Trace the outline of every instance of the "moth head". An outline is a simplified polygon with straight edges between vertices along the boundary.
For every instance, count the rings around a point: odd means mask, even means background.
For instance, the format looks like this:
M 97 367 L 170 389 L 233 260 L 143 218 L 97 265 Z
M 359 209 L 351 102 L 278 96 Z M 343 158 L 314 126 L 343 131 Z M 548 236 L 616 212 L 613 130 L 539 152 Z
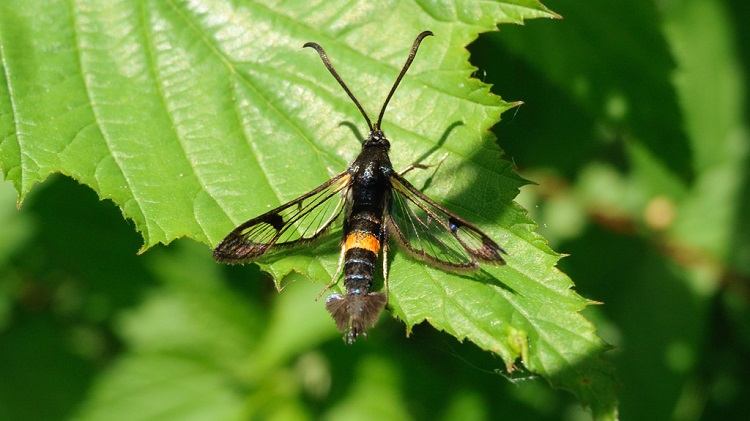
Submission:
M 390 148 L 390 143 L 384 134 L 382 130 L 376 129 L 370 132 L 367 138 L 363 144 L 363 148 L 377 146 L 384 148 L 387 152 Z

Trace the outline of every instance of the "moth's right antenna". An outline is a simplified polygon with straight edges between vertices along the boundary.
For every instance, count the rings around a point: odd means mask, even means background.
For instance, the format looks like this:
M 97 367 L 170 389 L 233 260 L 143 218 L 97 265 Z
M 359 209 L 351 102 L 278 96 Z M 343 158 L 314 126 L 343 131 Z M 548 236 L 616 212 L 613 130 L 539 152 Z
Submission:
M 385 101 L 384 102 L 376 124 L 375 129 L 379 129 L 387 106 L 390 100 L 398 86 L 411 64 L 423 39 L 428 36 L 433 36 L 434 34 L 430 31 L 424 31 L 418 35 L 413 44 L 413 46 L 407 60 L 398 76 Z

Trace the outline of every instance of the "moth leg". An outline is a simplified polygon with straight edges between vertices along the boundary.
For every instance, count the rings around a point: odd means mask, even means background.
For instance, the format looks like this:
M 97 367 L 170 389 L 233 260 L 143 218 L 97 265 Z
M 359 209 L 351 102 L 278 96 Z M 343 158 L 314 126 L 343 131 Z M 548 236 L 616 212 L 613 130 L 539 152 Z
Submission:
M 388 272 L 388 261 L 387 256 L 388 244 L 386 240 L 382 248 L 383 271 L 384 287 L 386 299 L 386 306 L 387 304 L 389 295 Z
M 388 270 L 388 251 L 389 239 L 387 227 L 387 218 L 385 214 L 383 216 L 383 221 L 384 221 L 381 232 L 382 244 L 382 252 L 383 272 L 383 276 L 385 299 L 385 305 L 388 305 L 389 295 Z
M 331 281 L 327 285 L 315 299 L 315 301 L 319 300 L 325 292 L 331 288 L 336 282 L 338 277 L 342 270 L 345 254 L 345 247 L 342 245 L 340 256 L 337 269 L 333 276 Z
M 432 167 L 436 167 L 442 164 L 442 162 L 446 159 L 449 154 L 447 152 L 437 163 L 433 164 L 412 164 L 407 167 L 398 174 L 402 176 L 408 172 L 418 168 L 419 169 L 427 169 Z

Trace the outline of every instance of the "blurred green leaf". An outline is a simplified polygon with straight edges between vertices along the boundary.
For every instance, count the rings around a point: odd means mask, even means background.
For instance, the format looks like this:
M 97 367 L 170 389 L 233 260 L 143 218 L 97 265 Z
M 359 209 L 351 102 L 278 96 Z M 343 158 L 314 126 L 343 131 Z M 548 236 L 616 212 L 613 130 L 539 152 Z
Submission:
M 81 413 L 75 419 L 88 420 L 178 419 L 185 420 L 226 419 L 240 419 L 242 400 L 234 391 L 231 384 L 227 383 L 224 373 L 218 372 L 213 367 L 193 358 L 176 355 L 145 354 L 125 357 L 99 380 L 104 385 L 94 389 Z
M 147 419 L 167 417 L 171 419 L 237 419 L 245 417 L 269 419 L 269 415 L 283 413 L 298 404 L 295 399 L 279 404 L 302 387 L 303 376 L 293 372 L 280 376 L 292 359 L 311 347 L 336 334 L 321 306 L 310 298 L 314 285 L 310 283 L 296 283 L 275 300 L 271 318 L 255 312 L 259 306 L 250 306 L 237 292 L 227 288 L 221 281 L 216 265 L 209 259 L 200 259 L 206 248 L 194 246 L 178 248 L 178 255 L 157 253 L 151 264 L 166 287 L 155 291 L 140 307 L 121 318 L 119 332 L 129 345 L 129 352 L 104 376 L 100 377 L 92 389 L 91 396 L 79 411 L 78 419 Z M 279 318 L 289 318 L 292 314 L 298 322 L 294 329 L 280 329 Z M 248 404 L 245 390 L 263 391 L 256 398 L 257 404 Z M 145 408 L 137 413 L 127 410 L 132 407 Z M 273 346 L 281 340 L 286 340 L 282 348 Z M 303 339 L 316 338 L 314 343 Z M 289 343 L 296 337 L 298 344 Z
M 750 136 L 746 111 L 748 98 L 743 88 L 748 82 L 736 55 L 736 44 L 732 37 L 729 11 L 721 4 L 688 1 L 681 7 L 664 7 L 665 33 L 673 46 L 673 52 L 682 65 L 675 76 L 675 89 L 681 100 L 692 147 L 696 152 L 695 165 L 699 175 L 687 198 L 683 202 L 672 233 L 678 241 L 708 252 L 711 256 L 729 264 L 732 268 L 750 276 L 750 244 L 743 234 L 750 233 L 747 210 L 750 188 Z

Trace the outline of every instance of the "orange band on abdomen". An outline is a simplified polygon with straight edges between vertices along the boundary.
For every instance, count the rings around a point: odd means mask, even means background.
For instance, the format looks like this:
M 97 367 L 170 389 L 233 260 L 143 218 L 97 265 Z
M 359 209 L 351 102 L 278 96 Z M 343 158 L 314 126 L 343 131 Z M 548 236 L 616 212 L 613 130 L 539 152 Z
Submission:
M 372 252 L 377 255 L 380 249 L 380 243 L 378 239 L 372 234 L 363 232 L 353 232 L 346 237 L 345 244 L 345 251 L 354 248 L 359 248 L 367 250 Z

